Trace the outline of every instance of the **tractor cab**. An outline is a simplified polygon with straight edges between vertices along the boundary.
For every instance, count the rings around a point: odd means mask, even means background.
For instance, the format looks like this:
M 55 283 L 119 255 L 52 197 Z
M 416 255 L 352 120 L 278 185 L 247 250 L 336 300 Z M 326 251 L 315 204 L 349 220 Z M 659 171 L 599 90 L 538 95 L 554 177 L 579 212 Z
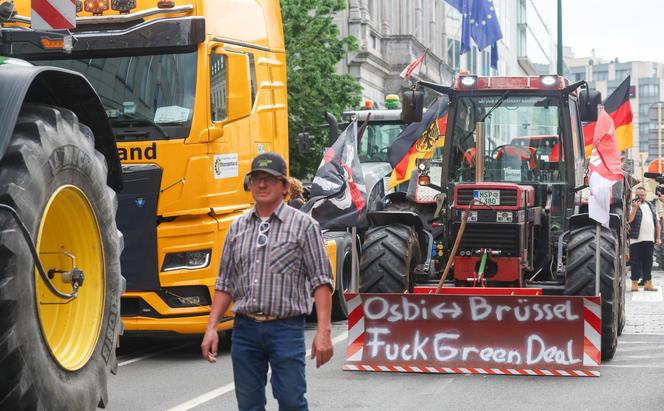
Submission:
M 494 282 L 525 285 L 525 277 L 531 278 L 537 272 L 541 278 L 552 279 L 555 275 L 550 264 L 555 245 L 560 235 L 568 229 L 567 220 L 575 211 L 578 189 L 583 187 L 586 166 L 582 128 L 579 112 L 579 98 L 576 92 L 577 85 L 570 86 L 564 78 L 555 76 L 529 77 L 484 77 L 466 76 L 458 78 L 454 86 L 445 90 L 450 99 L 446 144 L 443 150 L 442 186 L 450 200 L 450 237 L 454 239 L 461 223 L 462 211 L 470 206 L 474 209 L 460 245 L 462 264 L 455 265 L 454 278 L 459 282 L 466 282 L 475 272 L 483 250 L 490 249 L 494 256 Z

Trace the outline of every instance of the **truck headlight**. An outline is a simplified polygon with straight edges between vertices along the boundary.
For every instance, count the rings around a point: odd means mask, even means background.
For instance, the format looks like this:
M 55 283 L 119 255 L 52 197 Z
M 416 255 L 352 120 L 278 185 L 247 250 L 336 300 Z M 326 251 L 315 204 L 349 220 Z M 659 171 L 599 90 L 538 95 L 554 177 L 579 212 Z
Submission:
M 104 12 L 108 10 L 109 6 L 108 0 L 84 0 L 84 10 L 95 15 L 100 15 Z
M 190 270 L 201 269 L 209 266 L 211 254 L 211 249 L 192 251 L 174 253 L 168 253 L 165 257 L 161 272 L 179 270 Z

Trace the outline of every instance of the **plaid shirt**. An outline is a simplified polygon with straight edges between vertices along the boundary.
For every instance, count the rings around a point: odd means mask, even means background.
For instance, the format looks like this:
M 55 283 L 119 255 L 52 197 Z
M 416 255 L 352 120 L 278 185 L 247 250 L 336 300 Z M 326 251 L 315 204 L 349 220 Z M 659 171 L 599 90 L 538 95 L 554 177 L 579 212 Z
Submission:
M 237 313 L 261 313 L 285 318 L 310 313 L 312 306 L 312 293 L 318 287 L 324 285 L 332 286 L 331 266 L 327 257 L 319 225 L 312 217 L 282 203 L 269 218 L 270 225 L 267 245 L 257 248 L 257 239 L 261 220 L 254 209 L 236 220 L 231 226 L 227 234 L 221 258 L 220 270 L 215 289 L 229 293 L 234 301 L 233 311 Z

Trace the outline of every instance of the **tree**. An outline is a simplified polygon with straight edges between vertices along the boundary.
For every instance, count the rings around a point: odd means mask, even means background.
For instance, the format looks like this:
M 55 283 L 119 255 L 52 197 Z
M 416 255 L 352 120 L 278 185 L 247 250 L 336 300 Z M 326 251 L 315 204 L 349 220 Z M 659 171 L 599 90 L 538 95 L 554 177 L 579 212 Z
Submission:
M 333 22 L 333 13 L 345 9 L 347 2 L 343 0 L 281 0 L 281 5 L 287 57 L 288 96 L 289 116 L 290 171 L 293 176 L 303 178 L 313 174 L 320 162 L 323 148 L 327 145 L 327 130 L 319 126 L 325 123 L 324 115 L 327 110 L 339 118 L 344 109 L 358 105 L 360 101 L 360 85 L 348 74 L 342 75 L 336 74 L 335 66 L 348 52 L 357 49 L 355 37 L 341 38 L 339 30 Z M 305 156 L 298 156 L 296 136 L 303 131 L 308 131 L 311 141 L 311 152 Z

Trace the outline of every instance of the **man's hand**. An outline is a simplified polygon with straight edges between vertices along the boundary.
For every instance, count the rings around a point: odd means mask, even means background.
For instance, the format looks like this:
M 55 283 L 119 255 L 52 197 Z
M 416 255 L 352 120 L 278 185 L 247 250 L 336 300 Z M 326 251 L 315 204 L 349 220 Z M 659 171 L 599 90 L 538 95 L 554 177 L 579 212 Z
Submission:
M 201 350 L 203 358 L 211 363 L 216 363 L 216 359 L 218 347 L 218 334 L 216 330 L 208 328 L 205 333 L 201 345 Z
M 333 346 L 331 336 L 331 330 L 323 331 L 317 331 L 312 343 L 311 352 L 311 359 L 316 358 L 316 367 L 318 368 L 328 362 L 332 358 L 333 354 Z
M 660 238 L 657 238 L 655 243 L 657 246 L 661 246 L 662 242 Z

